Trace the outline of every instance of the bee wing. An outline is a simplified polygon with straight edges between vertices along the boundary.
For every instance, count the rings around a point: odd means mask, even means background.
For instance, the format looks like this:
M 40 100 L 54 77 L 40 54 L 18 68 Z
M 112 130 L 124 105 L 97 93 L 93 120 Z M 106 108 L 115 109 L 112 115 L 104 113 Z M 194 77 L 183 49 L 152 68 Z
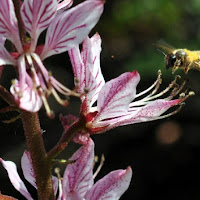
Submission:
M 176 48 L 175 48 L 167 43 L 163 41 L 159 41 L 159 42 L 152 44 L 157 47 L 157 50 L 161 52 L 165 55 L 165 53 L 169 53 L 173 52 Z

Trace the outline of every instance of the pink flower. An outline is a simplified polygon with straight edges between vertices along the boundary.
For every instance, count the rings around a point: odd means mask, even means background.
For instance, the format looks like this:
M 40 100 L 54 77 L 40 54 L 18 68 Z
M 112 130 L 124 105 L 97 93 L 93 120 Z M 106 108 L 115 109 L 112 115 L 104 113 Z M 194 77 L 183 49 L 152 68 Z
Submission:
M 10 64 L 16 66 L 18 70 L 19 80 L 14 81 L 11 87 L 11 91 L 20 108 L 28 111 L 35 112 L 39 110 L 43 102 L 48 114 L 51 115 L 51 111 L 47 102 L 47 97 L 52 93 L 57 100 L 57 101 L 63 105 L 67 103 L 66 101 L 60 99 L 57 93 L 58 92 L 64 95 L 70 95 L 71 91 L 60 83 L 51 75 L 49 73 L 43 64 L 42 60 L 52 55 L 58 54 L 67 51 L 83 41 L 99 19 L 103 9 L 103 0 L 87 0 L 73 8 L 66 10 L 68 8 L 72 5 L 72 1 L 68 0 L 61 1 L 51 0 L 26 0 L 21 4 L 20 13 L 24 28 L 27 33 L 30 37 L 30 40 L 21 42 L 20 34 L 22 30 L 19 30 L 18 23 L 15 13 L 14 6 L 12 0 L 2 0 L 0 8 L 0 65 Z M 10 54 L 4 46 L 5 39 L 10 40 L 14 45 L 17 52 Z M 45 44 L 37 47 L 38 38 L 45 29 L 47 29 Z
M 130 167 L 125 170 L 119 170 L 113 171 L 98 181 L 94 184 L 93 172 L 94 156 L 94 143 L 90 138 L 87 143 L 81 147 L 74 153 L 70 159 L 72 161 L 76 161 L 71 164 L 68 164 L 65 170 L 63 178 L 59 179 L 59 183 L 58 185 L 58 180 L 56 177 L 52 177 L 55 194 L 56 196 L 57 190 L 59 185 L 59 190 L 58 200 L 105 200 L 107 199 L 118 200 L 121 196 L 128 188 L 131 180 L 132 175 L 132 171 Z M 23 182 L 20 178 L 17 171 L 16 166 L 13 162 L 0 159 L 0 161 L 4 167 L 7 171 L 11 182 L 16 189 L 24 196 L 29 200 L 33 199 L 30 194 L 27 190 Z M 22 167 L 23 173 L 27 181 L 33 185 L 36 188 L 35 180 L 30 157 L 28 152 L 24 152 L 22 159 Z
M 124 125 L 137 123 L 146 121 L 150 121 L 166 117 L 174 113 L 173 112 L 167 115 L 161 116 L 166 111 L 173 106 L 181 104 L 186 98 L 172 100 L 172 98 L 180 92 L 178 88 L 173 90 L 171 94 L 167 97 L 162 99 L 157 99 L 175 86 L 175 81 L 165 90 L 157 94 L 154 93 L 159 89 L 156 89 L 161 80 L 159 75 L 155 83 L 148 89 L 136 95 L 136 87 L 140 80 L 140 77 L 137 71 L 123 73 L 123 74 L 105 83 L 103 76 L 101 72 L 100 63 L 101 41 L 99 34 L 95 34 L 92 38 L 87 38 L 84 40 L 81 54 L 78 45 L 69 51 L 71 61 L 73 68 L 75 79 L 75 84 L 77 84 L 78 91 L 81 95 L 82 106 L 80 116 L 86 119 L 86 127 L 90 133 L 97 133 L 104 132 L 115 127 Z M 138 97 L 143 96 L 153 89 L 156 90 L 139 100 Z M 97 106 L 93 105 L 97 101 Z

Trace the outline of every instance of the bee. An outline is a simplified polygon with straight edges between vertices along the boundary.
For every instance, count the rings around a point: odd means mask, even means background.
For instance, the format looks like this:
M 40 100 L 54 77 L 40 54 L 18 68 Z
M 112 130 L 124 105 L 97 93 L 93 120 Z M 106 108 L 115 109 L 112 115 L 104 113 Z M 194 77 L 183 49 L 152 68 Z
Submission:
M 157 49 L 163 53 L 165 57 L 166 69 L 172 68 L 172 73 L 174 73 L 179 68 L 184 70 L 185 74 L 187 74 L 190 69 L 196 69 L 200 71 L 200 51 L 196 50 L 196 51 L 189 50 L 185 48 L 183 49 L 176 49 L 167 44 L 156 44 L 156 46 L 160 49 Z

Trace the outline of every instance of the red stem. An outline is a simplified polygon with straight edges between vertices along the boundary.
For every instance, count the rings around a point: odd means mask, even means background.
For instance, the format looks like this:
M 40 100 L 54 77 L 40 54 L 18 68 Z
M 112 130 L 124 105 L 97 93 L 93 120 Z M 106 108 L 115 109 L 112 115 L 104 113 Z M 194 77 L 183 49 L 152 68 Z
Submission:
M 77 132 L 84 129 L 85 125 L 85 123 L 81 120 L 79 119 L 73 123 L 67 130 L 68 131 L 65 131 L 59 141 L 47 154 L 48 158 L 51 159 L 55 158 L 58 155 L 67 147 L 69 143 Z
M 0 96 L 11 106 L 17 107 L 16 103 L 13 97 L 10 93 L 10 92 L 7 91 L 4 87 L 0 85 Z
M 13 2 L 15 10 L 16 17 L 18 21 L 18 25 L 20 38 L 21 39 L 22 47 L 26 42 L 26 31 L 25 31 L 21 17 L 20 10 L 20 5 L 21 1 L 19 0 L 13 0 Z

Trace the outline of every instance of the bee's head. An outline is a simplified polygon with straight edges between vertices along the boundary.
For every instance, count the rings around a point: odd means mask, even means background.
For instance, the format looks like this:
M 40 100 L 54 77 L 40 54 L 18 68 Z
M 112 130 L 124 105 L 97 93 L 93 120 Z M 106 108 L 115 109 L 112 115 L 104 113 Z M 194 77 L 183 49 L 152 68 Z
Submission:
M 172 67 L 174 67 L 176 60 L 177 59 L 176 54 L 172 53 L 168 53 L 170 54 L 166 54 L 165 59 L 166 65 L 166 69 L 168 69 Z
M 183 64 L 187 55 L 185 51 L 183 50 L 179 50 L 177 51 L 172 53 L 168 53 L 165 57 L 166 67 L 168 69 L 171 67 L 175 68 L 178 67 L 182 67 Z

